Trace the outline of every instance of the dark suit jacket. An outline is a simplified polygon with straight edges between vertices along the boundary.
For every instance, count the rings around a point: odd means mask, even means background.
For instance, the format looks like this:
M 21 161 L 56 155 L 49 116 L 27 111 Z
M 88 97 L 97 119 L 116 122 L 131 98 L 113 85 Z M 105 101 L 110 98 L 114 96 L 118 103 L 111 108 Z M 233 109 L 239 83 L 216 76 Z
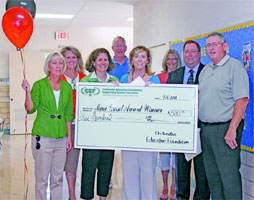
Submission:
M 168 78 L 166 83 L 169 84 L 183 84 L 184 75 L 185 69 L 184 65 L 183 67 L 181 67 L 169 73 Z M 198 69 L 194 83 L 194 84 L 198 84 L 198 78 L 201 71 L 204 67 L 204 66 L 201 62 L 198 68 Z M 198 122 L 198 127 L 200 127 L 200 122 Z
M 185 67 L 183 67 L 185 66 L 181 67 L 169 73 L 168 78 L 166 83 L 169 84 L 183 84 L 184 75 Z M 200 65 L 199 65 L 195 81 L 194 80 L 194 84 L 198 84 L 198 78 L 201 71 L 204 67 L 204 66 L 201 62 Z
M 177 183 L 178 187 L 177 196 L 178 199 L 189 199 L 190 197 L 190 176 L 191 162 L 186 161 L 183 153 L 176 153 L 178 165 L 177 166 Z M 194 167 L 196 178 L 196 184 L 199 185 L 195 190 L 193 199 L 210 199 L 210 193 L 203 163 L 203 158 L 202 154 L 200 154 L 194 158 L 194 163 L 195 169 Z M 184 75 L 185 67 L 181 67 L 169 73 L 168 78 L 166 83 L 169 84 L 183 84 Z M 194 84 L 198 84 L 198 78 L 201 71 L 204 67 L 204 65 L 200 63 L 195 79 Z

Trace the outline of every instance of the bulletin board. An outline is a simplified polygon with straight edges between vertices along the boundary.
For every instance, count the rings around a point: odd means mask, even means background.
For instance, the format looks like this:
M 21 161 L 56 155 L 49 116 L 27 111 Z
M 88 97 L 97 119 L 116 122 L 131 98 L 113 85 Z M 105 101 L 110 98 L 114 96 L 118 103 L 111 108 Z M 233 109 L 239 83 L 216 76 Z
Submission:
M 254 43 L 253 38 L 254 40 L 254 21 L 246 23 L 215 31 L 223 34 L 227 42 L 229 47 L 227 51 L 228 55 L 237 59 L 241 61 L 244 65 L 249 77 L 250 89 L 250 97 L 248 105 L 246 110 L 245 117 L 245 125 L 243 134 L 242 138 L 241 147 L 242 149 L 247 151 L 254 152 L 254 133 L 253 126 L 254 122 L 253 115 L 253 84 L 254 62 L 254 57 L 253 53 Z M 205 34 L 196 36 L 189 38 L 183 39 L 185 40 L 175 41 L 170 43 L 170 48 L 178 51 L 181 56 L 182 62 L 183 64 L 182 53 L 182 49 L 185 41 L 190 39 L 194 40 L 200 44 L 201 50 L 201 63 L 206 64 L 211 61 L 206 53 L 205 43 L 208 33 Z

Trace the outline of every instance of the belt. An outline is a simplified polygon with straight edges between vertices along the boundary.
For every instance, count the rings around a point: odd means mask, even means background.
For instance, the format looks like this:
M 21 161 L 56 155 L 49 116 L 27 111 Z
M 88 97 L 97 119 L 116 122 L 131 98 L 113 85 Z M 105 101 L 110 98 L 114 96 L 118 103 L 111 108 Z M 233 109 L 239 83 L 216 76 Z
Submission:
M 209 126 L 215 125 L 219 125 L 226 124 L 231 122 L 231 119 L 225 122 L 215 122 L 211 123 L 209 122 L 205 122 L 199 121 L 203 124 Z
M 53 119 L 61 119 L 63 117 L 60 115 L 50 115 L 50 118 Z

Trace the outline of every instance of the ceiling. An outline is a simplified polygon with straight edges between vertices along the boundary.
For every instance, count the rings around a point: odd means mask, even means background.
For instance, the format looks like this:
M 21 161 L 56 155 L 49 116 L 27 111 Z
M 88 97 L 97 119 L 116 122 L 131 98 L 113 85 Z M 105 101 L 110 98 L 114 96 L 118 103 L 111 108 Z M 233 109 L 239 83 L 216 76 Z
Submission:
M 35 16 L 34 23 L 35 26 L 60 27 L 109 27 L 131 27 L 133 24 L 133 22 L 127 21 L 125 20 L 133 16 L 133 4 L 139 0 L 34 0 L 36 4 L 36 13 L 59 14 L 63 14 L 76 15 L 71 19 L 37 19 Z M 7 0 L 0 0 L 0 13 L 2 17 L 5 12 L 5 5 Z

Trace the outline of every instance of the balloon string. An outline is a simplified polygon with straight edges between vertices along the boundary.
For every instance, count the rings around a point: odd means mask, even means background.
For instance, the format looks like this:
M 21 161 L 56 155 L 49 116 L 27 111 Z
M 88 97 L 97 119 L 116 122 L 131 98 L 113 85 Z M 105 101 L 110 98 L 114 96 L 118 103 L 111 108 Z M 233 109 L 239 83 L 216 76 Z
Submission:
M 25 119 L 25 140 L 24 157 L 24 195 L 23 199 L 26 200 L 27 200 L 28 190 L 28 172 L 27 163 L 26 165 L 27 161 L 26 153 L 27 151 L 27 143 L 28 145 L 27 138 L 27 112 L 26 110 Z M 20 49 L 21 59 L 23 67 L 23 74 L 25 80 L 26 78 L 26 71 L 24 55 L 24 50 L 22 49 Z

